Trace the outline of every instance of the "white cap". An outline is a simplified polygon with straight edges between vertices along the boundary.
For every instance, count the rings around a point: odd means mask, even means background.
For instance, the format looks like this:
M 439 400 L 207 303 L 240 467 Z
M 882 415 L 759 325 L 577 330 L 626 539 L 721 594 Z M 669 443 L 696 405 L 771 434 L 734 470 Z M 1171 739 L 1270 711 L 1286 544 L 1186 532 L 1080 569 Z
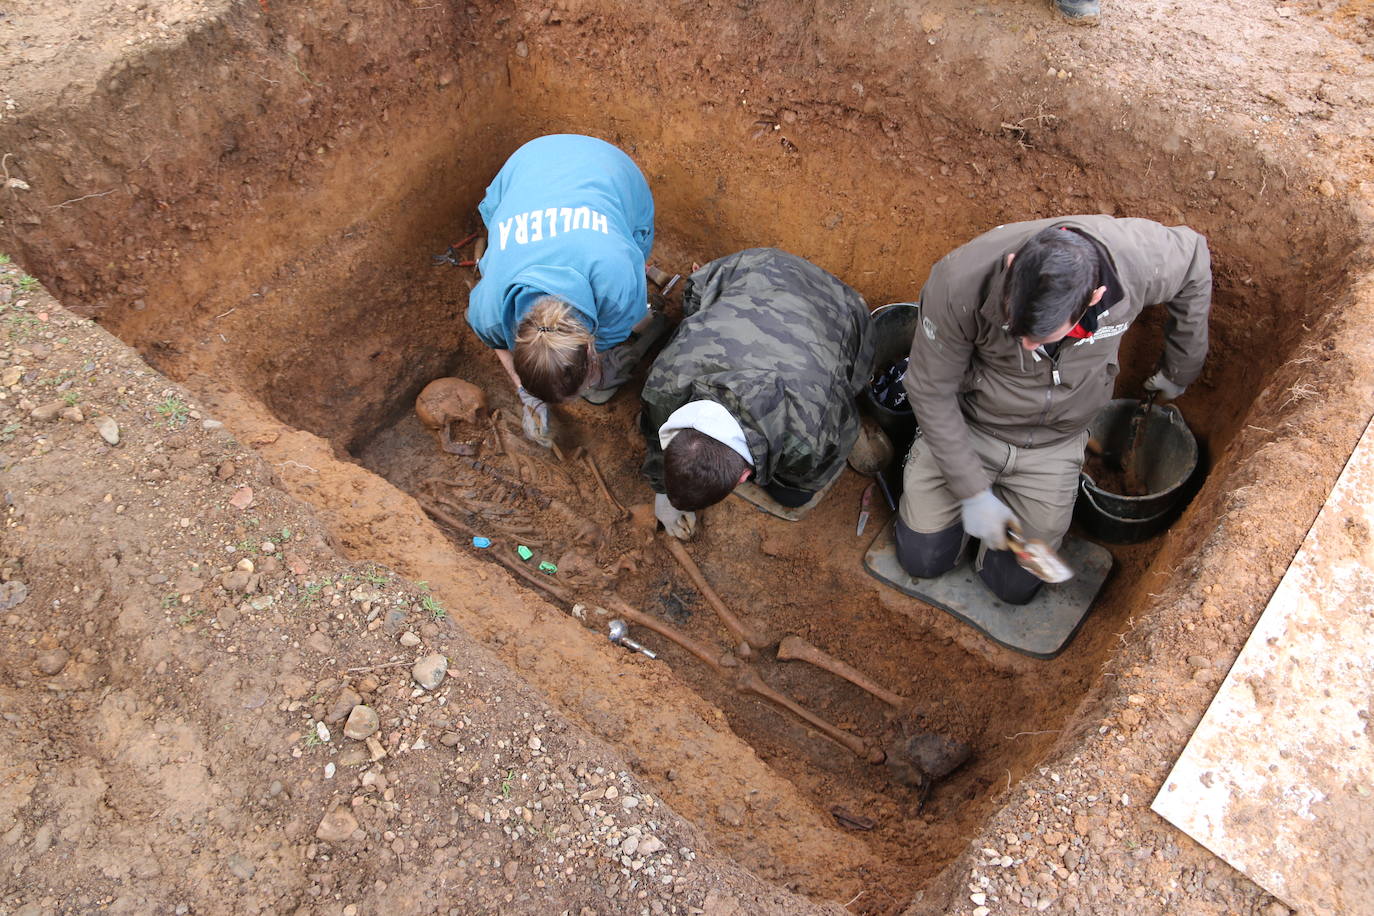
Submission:
M 673 412 L 659 430 L 660 445 L 665 450 L 677 433 L 685 429 L 694 429 L 726 445 L 739 455 L 752 467 L 754 460 L 749 450 L 743 429 L 733 415 L 716 401 L 698 400 L 687 403 Z

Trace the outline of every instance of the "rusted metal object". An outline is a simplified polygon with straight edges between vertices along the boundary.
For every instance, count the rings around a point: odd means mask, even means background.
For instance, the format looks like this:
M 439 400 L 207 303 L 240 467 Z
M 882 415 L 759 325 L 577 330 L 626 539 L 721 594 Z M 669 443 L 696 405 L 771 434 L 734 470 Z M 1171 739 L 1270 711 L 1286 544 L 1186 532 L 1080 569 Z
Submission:
M 876 827 L 876 822 L 870 818 L 856 814 L 841 806 L 835 805 L 830 808 L 830 812 L 838 824 L 849 829 L 863 831 L 870 831 Z

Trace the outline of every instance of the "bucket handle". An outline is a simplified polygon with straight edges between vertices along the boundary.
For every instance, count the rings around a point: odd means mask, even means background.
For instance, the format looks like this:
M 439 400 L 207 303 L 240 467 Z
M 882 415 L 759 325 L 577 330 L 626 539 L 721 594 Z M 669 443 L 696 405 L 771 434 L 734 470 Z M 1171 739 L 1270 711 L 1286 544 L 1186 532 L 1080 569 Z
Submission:
M 1137 519 L 1127 519 L 1119 517 L 1105 509 L 1096 499 L 1087 484 L 1090 479 L 1081 473 L 1079 490 L 1081 495 L 1086 498 L 1094 510 L 1103 516 L 1118 522 L 1138 525 L 1153 522 L 1170 512 L 1175 506 L 1171 504 L 1153 516 Z

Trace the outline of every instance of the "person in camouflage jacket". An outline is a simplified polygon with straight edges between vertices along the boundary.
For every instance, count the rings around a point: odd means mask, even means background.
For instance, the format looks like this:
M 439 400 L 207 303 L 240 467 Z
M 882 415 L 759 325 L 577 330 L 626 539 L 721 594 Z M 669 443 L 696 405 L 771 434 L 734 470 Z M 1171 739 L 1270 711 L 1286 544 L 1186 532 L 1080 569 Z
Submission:
M 684 293 L 683 321 L 652 367 L 642 391 L 640 426 L 648 448 L 643 471 L 656 493 L 656 514 L 673 536 L 689 538 L 695 527 L 695 511 L 719 501 L 750 477 L 780 504 L 798 507 L 839 474 L 860 430 L 855 396 L 868 384 L 875 345 L 866 303 L 857 292 L 826 271 L 798 257 L 775 249 L 757 248 L 720 258 L 693 272 Z

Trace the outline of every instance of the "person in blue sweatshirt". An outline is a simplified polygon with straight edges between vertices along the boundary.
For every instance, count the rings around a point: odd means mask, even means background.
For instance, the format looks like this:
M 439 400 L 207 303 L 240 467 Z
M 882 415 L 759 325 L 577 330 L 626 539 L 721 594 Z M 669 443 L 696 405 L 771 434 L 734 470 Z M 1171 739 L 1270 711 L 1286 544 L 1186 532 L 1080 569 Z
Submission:
M 647 181 L 635 163 L 617 147 L 596 138 L 576 135 L 548 135 L 525 143 L 508 159 L 487 189 L 479 211 L 488 233 L 486 249 L 478 265 L 481 277 L 470 296 L 466 319 L 479 338 L 496 353 L 524 404 L 524 430 L 530 439 L 549 446 L 547 402 L 562 402 L 590 388 L 607 389 L 624 382 L 632 365 L 603 375 L 602 356 L 649 322 L 645 267 L 653 242 L 654 203 Z

